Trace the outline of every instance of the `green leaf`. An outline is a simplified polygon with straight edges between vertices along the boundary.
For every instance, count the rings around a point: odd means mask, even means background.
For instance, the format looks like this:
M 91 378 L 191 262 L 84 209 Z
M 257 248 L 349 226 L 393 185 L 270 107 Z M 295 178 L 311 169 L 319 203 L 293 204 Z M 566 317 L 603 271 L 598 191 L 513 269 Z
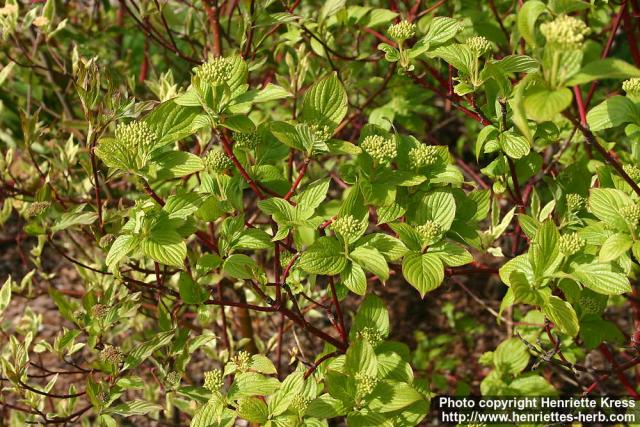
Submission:
M 126 256 L 135 249 L 136 249 L 139 244 L 139 239 L 131 235 L 121 235 L 114 241 L 108 253 L 105 261 L 108 268 L 112 270 L 119 261 Z
M 347 260 L 344 254 L 344 249 L 336 238 L 328 237 L 321 237 L 316 241 L 300 256 L 300 267 L 309 273 L 315 274 L 330 275 L 338 274 L 346 268 Z
M 247 255 L 239 254 L 234 254 L 225 260 L 222 268 L 224 273 L 234 278 L 241 279 L 250 279 L 254 277 L 254 273 L 258 267 L 254 260 Z
M 302 106 L 302 117 L 307 121 L 324 123 L 331 125 L 334 129 L 340 123 L 347 113 L 347 95 L 340 81 L 334 72 L 332 75 L 313 84 L 309 90 L 305 93 Z
M 398 239 L 389 235 L 380 233 L 373 233 L 364 236 L 356 242 L 356 246 L 361 246 L 375 249 L 379 252 L 389 261 L 393 261 L 402 257 L 408 250 L 404 244 Z
M 585 66 L 576 74 L 566 82 L 566 86 L 576 86 L 596 80 L 611 79 L 626 79 L 634 77 L 640 77 L 640 69 L 622 60 L 615 58 L 607 58 L 597 60 L 589 63 Z
M 363 339 L 359 339 L 350 345 L 345 358 L 344 367 L 347 373 L 354 375 L 361 373 L 373 377 L 377 376 L 378 369 L 376 356 L 370 343 Z
M 197 283 L 185 272 L 181 272 L 178 282 L 179 292 L 180 296 L 184 303 L 189 304 L 200 304 L 208 299 L 208 295 L 207 291 L 203 287 L 203 286 Z
M 389 334 L 390 330 L 389 315 L 384 303 L 379 297 L 373 294 L 368 294 L 360 305 L 355 317 L 352 329 L 350 332 L 350 338 L 355 339 L 357 332 L 369 327 L 377 330 L 385 337 Z
M 403 260 L 402 267 L 403 274 L 405 278 L 413 287 L 417 289 L 423 298 L 426 293 L 435 289 L 440 286 L 444 278 L 444 268 L 439 256 L 432 254 L 422 254 L 413 252 L 405 256 Z
M 546 304 L 543 308 L 542 306 L 543 312 L 555 325 L 559 330 L 574 338 L 578 333 L 579 329 L 579 325 L 576 313 L 572 306 L 567 302 L 555 296 L 551 296 Z
M 516 376 L 522 372 L 527 367 L 530 357 L 529 352 L 525 344 L 518 338 L 511 338 L 500 343 L 494 352 L 493 360 L 496 367 L 500 372 Z
M 249 366 L 251 370 L 264 374 L 276 374 L 277 372 L 275 366 L 271 360 L 267 357 L 263 355 L 257 354 L 251 357 L 251 361 Z
M 550 121 L 572 104 L 573 96 L 571 90 L 567 88 L 562 88 L 554 90 L 546 88 L 543 84 L 537 84 L 533 89 L 527 90 L 524 99 L 524 108 L 529 118 L 538 122 Z
M 524 3 L 518 12 L 516 21 L 518 30 L 523 39 L 527 42 L 527 44 L 533 48 L 538 46 L 535 33 L 536 22 L 540 15 L 546 11 L 546 6 L 543 2 L 536 0 L 529 0 Z
M 463 44 L 453 44 L 439 47 L 432 52 L 434 56 L 441 58 L 446 62 L 451 65 L 465 75 L 469 74 L 471 68 L 475 62 L 475 57 L 469 47 Z
M 525 254 L 516 257 L 510 260 L 502 266 L 499 270 L 499 274 L 501 279 L 507 286 L 511 286 L 511 274 L 515 271 L 525 274 L 526 278 L 529 283 L 533 283 L 535 281 L 534 272 L 531 264 L 529 254 Z
M 203 201 L 203 195 L 194 192 L 170 196 L 166 201 L 166 203 L 162 210 L 167 213 L 169 218 L 186 219 L 198 210 Z
M 628 226 L 623 216 L 619 213 L 621 208 L 633 204 L 633 200 L 625 193 L 620 190 L 607 188 L 594 188 L 590 190 L 589 201 L 589 209 L 597 218 L 621 231 L 628 231 Z
M 321 204 L 326 198 L 330 183 L 330 178 L 315 181 L 307 186 L 295 199 L 298 205 L 305 209 L 314 210 L 321 205 Z
M 280 388 L 268 402 L 268 410 L 271 416 L 278 416 L 288 409 L 294 399 L 302 393 L 305 381 L 303 372 L 294 372 L 285 378 Z
M 245 115 L 236 115 L 226 116 L 220 125 L 235 132 L 239 132 L 250 133 L 255 131 L 255 125 L 251 119 Z
M 153 352 L 160 348 L 169 344 L 172 340 L 175 334 L 175 331 L 168 331 L 156 334 L 152 339 L 143 343 L 143 344 L 136 347 L 127 355 L 123 368 L 123 370 L 136 368 L 138 366 L 153 354 Z
M 341 279 L 343 284 L 350 290 L 355 293 L 359 295 L 365 295 L 367 288 L 367 283 L 366 276 L 363 269 L 357 264 L 352 262 L 348 262 L 346 266 L 340 274 Z
M 94 212 L 83 212 L 76 209 L 72 212 L 68 212 L 61 215 L 61 216 L 55 223 L 51 228 L 51 232 L 56 232 L 61 231 L 76 225 L 89 225 L 93 223 L 97 218 L 97 214 Z
M 457 244 L 445 241 L 442 241 L 429 247 L 429 253 L 436 255 L 439 257 L 444 265 L 450 267 L 456 267 L 471 263 L 474 259 L 472 255 L 463 247 Z
M 612 271 L 611 263 L 593 263 L 589 264 L 571 264 L 571 273 L 581 284 L 595 292 L 606 295 L 619 295 L 625 293 L 631 292 L 632 290 L 629 280 L 624 274 Z
M 232 245 L 232 249 L 241 249 L 245 250 L 250 249 L 264 249 L 273 247 L 273 244 L 271 236 L 261 229 L 255 228 L 249 228 L 251 229 L 244 230 L 240 236 Z
M 345 415 L 349 409 L 342 400 L 337 399 L 326 393 L 310 402 L 306 411 L 306 415 L 312 417 L 324 419 L 327 418 L 333 418 Z
M 349 254 L 349 257 L 366 270 L 376 275 L 382 281 L 389 279 L 389 268 L 386 259 L 377 250 L 361 246 L 358 247 Z
M 604 262 L 613 261 L 619 258 L 631 248 L 633 241 L 628 234 L 617 233 L 608 237 L 601 247 L 599 254 L 599 261 Z
M 512 132 L 508 131 L 502 134 L 502 149 L 510 158 L 515 159 L 519 159 L 529 154 L 530 150 L 530 145 L 528 141 L 523 136 L 517 135 Z
M 455 217 L 456 209 L 456 204 L 455 199 L 451 192 L 447 190 L 435 190 L 425 195 L 422 199 L 416 215 L 416 222 L 422 224 L 428 220 L 432 220 L 436 222 L 442 227 L 443 231 L 449 230 Z
M 560 236 L 556 226 L 552 220 L 546 220 L 537 231 L 529 249 L 529 259 L 532 266 L 535 277 L 540 278 L 551 275 L 557 270 L 562 258 L 558 247 Z
M 151 160 L 151 161 L 158 169 L 158 178 L 164 179 L 177 178 L 189 175 L 195 173 L 204 169 L 204 165 L 201 159 L 193 154 L 180 151 L 170 151 L 161 154 Z
M 11 299 L 12 291 L 11 286 L 12 288 L 12 280 L 9 276 L 0 290 L 0 316 L 8 306 Z
M 408 406 L 415 402 L 424 399 L 423 395 L 421 394 L 408 384 L 390 380 L 380 381 L 372 393 L 367 407 L 375 413 L 385 413 L 399 410 Z
M 631 100 L 623 96 L 614 96 L 607 99 L 590 110 L 587 115 L 587 121 L 592 131 L 598 131 L 618 126 L 625 123 L 640 123 L 640 115 L 636 106 Z
M 517 271 L 513 271 L 510 276 L 511 291 L 512 289 L 515 303 L 523 303 L 533 305 L 542 306 L 546 300 L 543 295 L 542 291 L 536 290 L 527 279 L 526 275 Z
M 159 263 L 177 267 L 182 267 L 187 253 L 186 245 L 181 236 L 174 229 L 159 227 L 154 228 L 149 236 L 141 241 L 141 246 L 143 253 Z
M 427 43 L 430 48 L 434 48 L 447 42 L 455 37 L 464 28 L 458 19 L 447 17 L 434 17 L 430 24 L 429 28 L 423 39 Z
M 134 400 L 128 402 L 117 405 L 103 410 L 102 413 L 107 414 L 114 414 L 121 415 L 127 417 L 137 415 L 145 415 L 153 411 L 158 411 L 163 410 L 161 406 L 154 403 L 149 402 L 142 400 Z
M 267 396 L 275 392 L 280 387 L 280 383 L 277 379 L 265 376 L 261 374 L 253 372 L 244 372 L 236 375 L 234 381 L 229 389 L 228 396 L 229 399 L 238 399 L 243 397 L 258 396 Z
M 260 103 L 283 99 L 293 96 L 291 93 L 282 87 L 271 83 L 268 83 L 262 90 L 251 90 L 246 92 L 235 99 L 235 103 Z
M 154 132 L 158 138 L 158 142 L 153 148 L 157 148 L 186 138 L 195 133 L 204 125 L 203 121 L 199 119 L 201 108 L 177 105 L 174 100 L 169 100 L 156 107 L 144 120 Z
M 240 417 L 252 423 L 256 423 L 262 425 L 267 422 L 269 415 L 266 403 L 258 397 L 247 397 L 239 400 L 237 409 L 239 417 Z

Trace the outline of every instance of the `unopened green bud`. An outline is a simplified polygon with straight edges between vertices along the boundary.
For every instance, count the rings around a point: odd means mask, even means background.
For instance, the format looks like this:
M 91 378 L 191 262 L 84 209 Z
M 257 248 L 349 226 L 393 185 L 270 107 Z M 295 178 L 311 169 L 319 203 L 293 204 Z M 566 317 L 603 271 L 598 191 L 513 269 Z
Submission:
M 640 78 L 632 78 L 627 80 L 622 83 L 622 89 L 629 95 L 631 95 L 635 97 L 640 97 Z
M 439 223 L 432 220 L 428 220 L 425 224 L 418 226 L 415 228 L 417 232 L 426 244 L 431 244 L 438 240 L 442 232 L 442 228 Z
M 212 170 L 219 173 L 224 171 L 228 169 L 232 166 L 232 163 L 228 156 L 220 150 L 216 149 L 211 149 L 206 156 L 204 160 L 205 165 Z
M 395 159 L 397 152 L 396 142 L 392 139 L 387 139 L 379 135 L 370 135 L 365 138 L 361 144 L 361 148 L 374 159 L 374 161 L 380 164 L 385 164 Z
M 401 42 L 407 40 L 411 38 L 415 35 L 416 31 L 416 25 L 406 20 L 404 20 L 396 24 L 390 26 L 387 31 L 390 37 L 396 41 Z
M 256 132 L 245 133 L 243 132 L 233 132 L 233 139 L 235 142 L 236 146 L 252 149 L 258 145 L 260 141 L 260 135 Z
M 486 38 L 482 36 L 475 36 L 467 39 L 466 44 L 477 57 L 480 57 L 492 50 L 492 46 L 490 42 Z
M 640 220 L 640 207 L 636 204 L 625 206 L 620 209 L 620 213 L 623 217 L 627 221 L 632 224 L 637 224 Z
M 248 370 L 250 366 L 251 356 L 247 351 L 241 351 L 231 358 L 231 362 L 235 365 L 237 370 L 240 372 L 244 372 Z
M 581 250 L 585 246 L 586 242 L 585 240 L 579 237 L 577 233 L 571 233 L 560 237 L 559 245 L 559 249 L 561 253 L 567 256 L 573 255 Z
M 218 391 L 223 385 L 223 375 L 222 371 L 218 369 L 215 369 L 210 371 L 205 372 L 204 377 L 204 388 L 205 388 L 212 392 Z
M 366 327 L 356 333 L 358 337 L 363 339 L 368 342 L 371 346 L 375 348 L 383 339 L 382 333 L 378 330 L 374 328 L 370 327 Z
M 355 375 L 356 385 L 356 392 L 359 397 L 363 397 L 369 394 L 373 391 L 376 386 L 378 381 L 377 378 L 359 372 Z
M 27 209 L 25 215 L 26 213 L 27 218 L 30 218 L 38 216 L 45 212 L 50 206 L 50 202 L 33 202 L 35 203 L 31 203 Z
M 573 50 L 580 49 L 584 41 L 584 36 L 589 33 L 589 29 L 583 21 L 573 17 L 565 15 L 561 15 L 551 22 L 544 23 L 540 26 L 540 30 L 547 40 L 547 44 L 549 44 L 564 50 Z
M 105 362 L 110 363 L 114 365 L 118 365 L 124 361 L 124 355 L 122 351 L 117 347 L 110 345 L 105 345 L 103 349 L 100 354 L 100 358 Z
M 566 194 L 566 202 L 568 211 L 573 212 L 578 212 L 583 209 L 586 205 L 587 200 L 583 197 L 578 194 L 574 193 Z
M 624 172 L 633 180 L 636 182 L 640 181 L 640 168 L 634 165 L 626 164 L 623 167 Z
M 419 169 L 424 167 L 433 165 L 437 162 L 438 158 L 438 150 L 435 146 L 422 145 L 412 148 L 409 152 L 409 159 L 411 166 L 415 169 Z
M 331 227 L 334 232 L 342 237 L 345 241 L 349 242 L 358 236 L 363 226 L 363 223 L 352 215 L 346 215 L 348 216 L 338 218 L 333 222 Z
M 201 80 L 215 86 L 220 85 L 227 81 L 231 77 L 232 67 L 232 61 L 230 58 L 216 57 L 201 65 L 193 69 L 195 75 Z

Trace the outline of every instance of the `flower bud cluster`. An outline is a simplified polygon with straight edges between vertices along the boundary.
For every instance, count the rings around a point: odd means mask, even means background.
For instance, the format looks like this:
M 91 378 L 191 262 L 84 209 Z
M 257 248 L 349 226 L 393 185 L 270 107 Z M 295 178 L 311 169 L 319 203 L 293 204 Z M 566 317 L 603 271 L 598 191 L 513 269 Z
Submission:
M 333 135 L 333 131 L 329 126 L 316 123 L 310 123 L 309 128 L 315 141 L 320 142 L 325 142 L 329 140 Z
M 175 386 L 176 385 L 180 382 L 181 378 L 181 374 L 176 371 L 172 371 L 167 374 L 167 375 L 165 379 L 167 384 L 171 386 Z
M 26 211 L 26 215 L 29 219 L 30 218 L 37 216 L 43 213 L 49 208 L 50 204 L 49 202 L 35 202 L 30 204 Z
M 422 145 L 412 148 L 409 152 L 409 160 L 411 165 L 414 169 L 418 169 L 435 164 L 438 159 L 438 151 L 435 146 Z
M 218 57 L 212 59 L 205 63 L 193 69 L 194 73 L 199 79 L 208 83 L 214 86 L 220 85 L 227 81 L 231 76 L 232 66 L 232 62 L 231 58 Z
M 568 211 L 573 212 L 578 212 L 583 209 L 586 205 L 587 200 L 583 197 L 578 194 L 574 193 L 566 194 L 566 199 L 567 207 Z
M 120 348 L 110 345 L 105 345 L 100 354 L 100 358 L 105 362 L 108 362 L 115 365 L 118 365 L 124 361 L 124 355 Z
M 291 406 L 293 409 L 300 413 L 304 413 L 306 410 L 310 402 L 310 399 L 301 394 L 297 394 L 292 401 Z
M 565 15 L 561 15 L 551 22 L 544 23 L 540 26 L 540 30 L 547 40 L 547 43 L 564 50 L 571 50 L 580 49 L 584 41 L 584 36 L 589 33 L 589 29 L 583 21 L 573 17 Z
M 428 220 L 425 224 L 418 226 L 415 228 L 417 232 L 423 240 L 429 244 L 433 243 L 439 237 L 442 232 L 442 228 L 439 223 L 432 220 Z
M 256 147 L 261 141 L 259 134 L 256 132 L 251 132 L 247 133 L 243 132 L 233 132 L 233 139 L 235 142 L 236 146 L 252 149 Z
M 620 209 L 620 213 L 629 223 L 633 224 L 637 224 L 640 220 L 640 207 L 636 204 L 632 204 L 634 205 L 629 205 L 624 207 Z
M 396 24 L 390 26 L 387 31 L 390 37 L 395 40 L 400 42 L 411 38 L 415 35 L 416 31 L 416 25 L 406 20 L 404 20 Z
M 355 374 L 356 386 L 356 392 L 359 397 L 363 397 L 369 394 L 373 391 L 376 386 L 378 381 L 377 378 L 359 372 Z
M 622 166 L 624 171 L 632 180 L 637 182 L 640 181 L 640 168 L 634 165 L 626 164 Z
M 480 57 L 492 50 L 492 46 L 490 42 L 486 38 L 482 36 L 475 36 L 466 40 L 466 44 L 477 57 Z
M 579 251 L 585 246 L 586 242 L 585 240 L 579 237 L 577 233 L 571 233 L 560 237 L 559 245 L 559 249 L 561 253 L 567 256 L 573 255 Z
M 204 377 L 204 388 L 205 388 L 212 392 L 218 391 L 223 385 L 223 372 L 219 369 L 215 369 L 210 371 L 205 372 Z
M 224 171 L 228 169 L 232 166 L 232 162 L 227 156 L 227 155 L 220 150 L 216 149 L 211 149 L 207 154 L 204 160 L 205 165 L 212 170 L 219 173 Z
M 627 80 L 622 83 L 622 89 L 628 94 L 634 96 L 640 96 L 640 78 L 632 78 Z
M 241 351 L 231 358 L 231 362 L 236 366 L 237 371 L 244 372 L 248 370 L 250 366 L 251 356 L 247 351 Z
M 357 219 L 352 215 L 347 215 L 347 216 L 336 219 L 332 224 L 331 228 L 336 234 L 341 236 L 344 240 L 348 242 L 357 237 L 363 225 L 361 221 Z
M 109 310 L 109 306 L 102 304 L 96 304 L 91 307 L 91 313 L 92 317 L 93 317 L 100 320 L 104 319 Z
M 397 152 L 396 144 L 394 140 L 385 138 L 379 135 L 370 135 L 365 138 L 361 144 L 361 148 L 374 159 L 374 161 L 380 164 L 385 164 L 395 159 Z
M 375 348 L 383 339 L 382 333 L 378 330 L 374 328 L 370 327 L 365 327 L 357 333 L 358 338 L 361 338 L 368 342 L 371 346 Z

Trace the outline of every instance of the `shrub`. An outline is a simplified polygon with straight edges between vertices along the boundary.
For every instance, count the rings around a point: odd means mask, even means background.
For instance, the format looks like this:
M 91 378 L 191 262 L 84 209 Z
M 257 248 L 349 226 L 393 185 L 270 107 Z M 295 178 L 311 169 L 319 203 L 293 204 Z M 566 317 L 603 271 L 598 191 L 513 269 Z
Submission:
M 75 423 L 103 425 L 166 423 L 197 426 L 234 425 L 237 419 L 269 426 L 328 425 L 329 419 L 352 426 L 412 426 L 424 421 L 435 393 L 525 396 L 594 393 L 606 380 L 616 393 L 638 398 L 637 386 L 626 375 L 639 364 L 640 318 L 635 280 L 639 270 L 640 56 L 631 9 L 636 2 L 530 1 L 374 2 L 358 5 L 341 0 L 292 2 L 225 1 L 7 2 L 0 10 L 1 51 L 0 218 L 8 267 L 0 293 L 1 332 L 0 402 L 6 423 Z M 408 307 L 420 311 L 417 331 L 392 330 Z M 608 366 L 595 368 L 590 353 L 601 353 Z M 491 328 L 489 347 L 475 345 Z M 387 308 L 392 291 L 402 296 Z

